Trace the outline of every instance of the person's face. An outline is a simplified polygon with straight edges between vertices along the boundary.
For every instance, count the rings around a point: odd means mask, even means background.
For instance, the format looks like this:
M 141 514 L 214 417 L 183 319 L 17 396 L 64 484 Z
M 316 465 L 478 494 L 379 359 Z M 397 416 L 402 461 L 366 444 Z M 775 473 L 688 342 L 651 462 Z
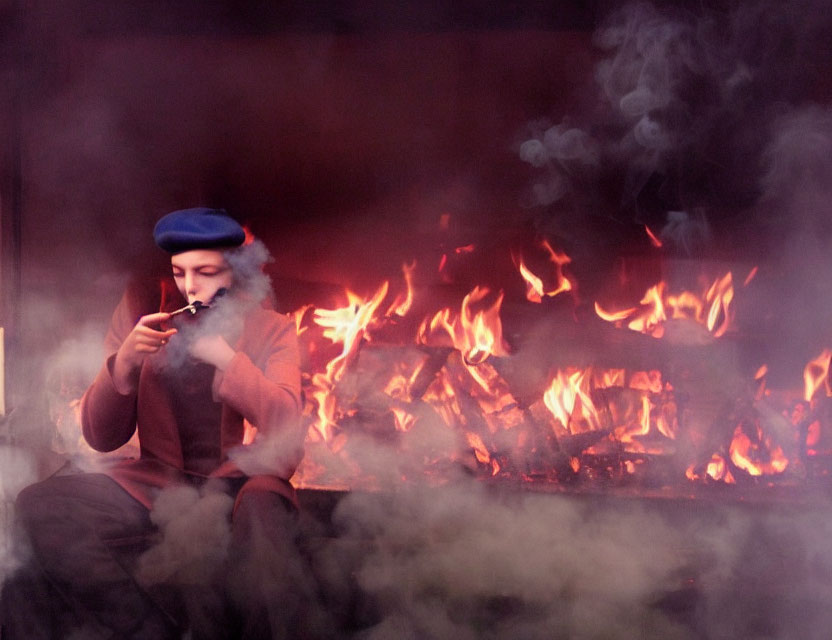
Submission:
M 197 249 L 173 255 L 171 261 L 173 276 L 179 290 L 187 300 L 189 304 L 198 300 L 208 305 L 220 288 L 230 288 L 232 281 L 232 271 L 221 251 L 212 249 Z

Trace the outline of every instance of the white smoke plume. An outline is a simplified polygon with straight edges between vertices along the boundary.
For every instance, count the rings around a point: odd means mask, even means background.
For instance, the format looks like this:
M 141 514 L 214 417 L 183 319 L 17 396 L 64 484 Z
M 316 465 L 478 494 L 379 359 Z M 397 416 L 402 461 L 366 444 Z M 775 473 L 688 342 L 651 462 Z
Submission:
M 338 550 L 362 549 L 356 556 L 342 560 L 344 565 L 356 564 L 355 577 L 360 592 L 376 605 L 361 638 L 657 638 L 745 637 L 756 638 L 822 637 L 832 617 L 825 606 L 832 585 L 829 569 L 832 553 L 824 541 L 829 531 L 829 504 L 822 500 L 813 506 L 749 509 L 739 504 L 703 504 L 694 510 L 686 502 L 531 493 L 515 489 L 487 487 L 477 481 L 460 481 L 446 487 L 398 486 L 382 494 L 351 493 L 339 503 L 333 518 L 340 531 Z
M 164 489 L 154 502 L 150 517 L 161 533 L 161 540 L 138 559 L 137 577 L 143 584 L 152 585 L 166 582 L 170 584 L 207 584 L 224 561 L 230 537 L 230 514 L 234 499 L 209 482 L 200 489 L 189 486 L 174 486 Z
M 828 67 L 828 51 L 820 44 L 829 40 L 830 6 L 826 0 L 810 0 L 786 5 L 762 0 L 729 7 L 679 7 L 646 2 L 628 3 L 604 17 L 592 40 L 602 56 L 595 73 L 597 94 L 594 103 L 579 114 L 565 113 L 561 124 L 548 128 L 537 123 L 530 125 L 531 137 L 520 146 L 520 158 L 531 165 L 538 176 L 532 188 L 531 203 L 546 206 L 558 203 L 569 193 L 569 206 L 579 208 L 577 216 L 598 216 L 654 225 L 668 224 L 665 248 L 688 256 L 705 246 L 716 223 L 760 219 L 751 239 L 762 242 L 790 227 L 816 228 L 819 220 L 829 217 L 818 196 L 828 170 L 828 107 L 813 87 L 820 80 L 817 70 Z M 581 147 L 592 150 L 592 163 L 579 170 L 577 163 L 556 162 L 545 135 L 568 130 L 571 138 L 584 140 Z M 692 223 L 682 234 L 674 219 L 682 210 Z M 704 237 L 692 243 L 692 234 Z
M 771 137 L 765 152 L 766 170 L 761 180 L 764 198 L 786 208 L 777 213 L 788 220 L 793 220 L 796 216 L 800 222 L 799 227 L 809 231 L 823 229 L 825 220 L 829 218 L 832 208 L 829 204 L 832 190 L 832 108 L 810 105 L 784 115 L 773 123 Z

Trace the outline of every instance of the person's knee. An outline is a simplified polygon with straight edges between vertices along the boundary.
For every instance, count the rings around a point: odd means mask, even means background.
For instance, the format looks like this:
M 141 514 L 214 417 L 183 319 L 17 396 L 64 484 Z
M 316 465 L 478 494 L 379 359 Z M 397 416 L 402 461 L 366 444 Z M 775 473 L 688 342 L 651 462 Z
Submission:
M 48 518 L 54 513 L 54 499 L 48 486 L 44 486 L 44 483 L 37 483 L 27 487 L 20 491 L 15 501 L 14 510 L 15 516 L 19 523 L 27 530 Z
M 253 520 L 276 519 L 290 521 L 294 518 L 296 511 L 295 507 L 283 496 L 272 491 L 260 489 L 246 489 L 238 498 L 233 519 L 235 523 L 249 522 Z
M 15 518 L 19 526 L 31 536 L 36 532 L 64 530 L 79 518 L 83 505 L 83 493 L 75 494 L 72 490 L 72 486 L 66 487 L 61 478 L 53 477 L 31 485 L 21 490 L 16 499 L 14 508 Z

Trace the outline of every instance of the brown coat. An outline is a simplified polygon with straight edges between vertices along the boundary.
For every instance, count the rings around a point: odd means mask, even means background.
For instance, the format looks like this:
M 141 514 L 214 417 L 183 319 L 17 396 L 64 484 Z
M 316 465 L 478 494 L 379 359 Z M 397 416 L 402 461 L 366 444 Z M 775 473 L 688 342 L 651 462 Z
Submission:
M 242 443 L 245 420 L 258 428 L 258 438 L 279 438 L 281 452 L 269 475 L 257 475 L 247 480 L 238 496 L 251 489 L 274 491 L 295 502 L 294 490 L 288 481 L 302 458 L 304 434 L 299 418 L 301 407 L 300 373 L 296 331 L 294 321 L 269 309 L 255 308 L 246 314 L 241 335 L 232 345 L 237 353 L 224 372 L 216 370 L 212 386 L 214 400 L 222 403 L 221 416 L 221 460 L 211 477 L 242 477 L 243 473 L 227 458 L 228 451 Z M 156 489 L 184 479 L 182 447 L 168 394 L 162 377 L 147 357 L 141 368 L 136 393 L 122 395 L 113 387 L 112 370 L 116 351 L 141 316 L 152 311 L 137 312 L 135 303 L 126 295 L 115 310 L 106 340 L 108 358 L 81 401 L 81 420 L 84 437 L 93 448 L 100 451 L 113 451 L 127 442 L 138 427 L 140 458 L 121 461 L 105 471 L 129 493 L 149 508 Z

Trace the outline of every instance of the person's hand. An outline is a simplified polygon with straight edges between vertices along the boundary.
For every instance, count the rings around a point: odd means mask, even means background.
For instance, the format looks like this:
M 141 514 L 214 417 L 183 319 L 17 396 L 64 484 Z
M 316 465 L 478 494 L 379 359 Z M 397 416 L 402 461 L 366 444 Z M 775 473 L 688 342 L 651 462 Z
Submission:
M 142 316 L 135 326 L 125 339 L 117 352 L 113 369 L 113 380 L 117 390 L 123 394 L 131 393 L 135 388 L 136 383 L 134 374 L 141 366 L 146 357 L 159 351 L 177 331 L 173 328 L 166 330 L 153 329 L 150 325 L 158 324 L 170 318 L 170 313 L 159 312 Z
M 234 350 L 222 336 L 218 335 L 205 335 L 197 338 L 190 344 L 189 349 L 190 354 L 196 359 L 214 366 L 220 370 L 225 370 L 235 354 Z

